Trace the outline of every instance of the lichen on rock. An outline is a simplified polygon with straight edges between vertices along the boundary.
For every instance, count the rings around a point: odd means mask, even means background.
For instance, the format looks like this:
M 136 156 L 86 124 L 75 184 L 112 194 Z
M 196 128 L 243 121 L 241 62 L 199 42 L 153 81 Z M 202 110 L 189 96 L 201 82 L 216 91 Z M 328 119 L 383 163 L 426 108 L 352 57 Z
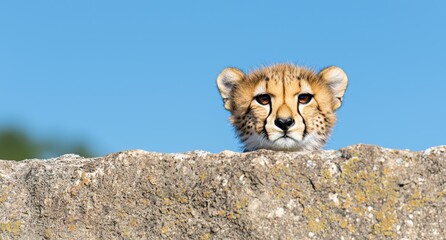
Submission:
M 440 239 L 446 235 L 446 146 L 435 147 L 421 152 L 388 149 L 369 145 L 355 145 L 343 149 L 309 152 L 276 152 L 264 150 L 246 153 L 226 151 L 216 154 L 200 151 L 177 154 L 152 153 L 139 150 L 122 152 L 98 158 L 86 159 L 73 155 L 67 155 L 51 160 L 0 161 L 0 239 L 275 239 Z

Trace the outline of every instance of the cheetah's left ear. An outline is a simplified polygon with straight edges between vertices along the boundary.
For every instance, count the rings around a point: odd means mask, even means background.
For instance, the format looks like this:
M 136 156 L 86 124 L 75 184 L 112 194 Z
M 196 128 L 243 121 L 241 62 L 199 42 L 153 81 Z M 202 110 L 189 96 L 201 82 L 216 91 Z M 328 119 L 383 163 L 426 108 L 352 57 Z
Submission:
M 346 74 L 341 68 L 334 66 L 330 66 L 320 71 L 318 75 L 322 77 L 328 84 L 330 87 L 335 97 L 335 101 L 333 107 L 334 110 L 338 109 L 342 104 L 344 94 L 346 90 L 348 83 L 348 78 Z
M 235 85 L 244 79 L 245 75 L 242 71 L 236 68 L 226 68 L 221 72 L 217 78 L 217 85 L 224 103 L 224 107 L 229 111 L 233 110 L 232 109 L 230 98 Z

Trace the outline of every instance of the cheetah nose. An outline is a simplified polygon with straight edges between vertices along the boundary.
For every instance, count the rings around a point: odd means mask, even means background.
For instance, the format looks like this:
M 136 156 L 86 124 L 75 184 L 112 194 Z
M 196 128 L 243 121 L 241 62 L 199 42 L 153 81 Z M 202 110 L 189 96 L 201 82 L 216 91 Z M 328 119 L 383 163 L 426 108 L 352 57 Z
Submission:
M 284 131 L 286 131 L 291 127 L 293 126 L 295 122 L 294 121 L 292 118 L 282 119 L 284 118 L 279 118 L 274 121 L 275 125 Z

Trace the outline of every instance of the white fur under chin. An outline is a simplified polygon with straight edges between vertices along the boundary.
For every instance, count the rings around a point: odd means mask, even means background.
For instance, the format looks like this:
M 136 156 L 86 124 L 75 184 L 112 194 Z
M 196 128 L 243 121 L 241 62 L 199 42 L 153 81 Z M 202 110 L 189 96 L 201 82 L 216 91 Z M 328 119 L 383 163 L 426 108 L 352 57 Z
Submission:
M 248 138 L 243 142 L 245 146 L 245 151 L 252 151 L 260 149 L 265 149 L 279 151 L 311 151 L 321 149 L 324 144 L 324 138 L 314 133 L 307 134 L 301 141 L 294 140 L 290 138 L 279 138 L 273 142 L 268 139 L 264 136 L 255 133 Z

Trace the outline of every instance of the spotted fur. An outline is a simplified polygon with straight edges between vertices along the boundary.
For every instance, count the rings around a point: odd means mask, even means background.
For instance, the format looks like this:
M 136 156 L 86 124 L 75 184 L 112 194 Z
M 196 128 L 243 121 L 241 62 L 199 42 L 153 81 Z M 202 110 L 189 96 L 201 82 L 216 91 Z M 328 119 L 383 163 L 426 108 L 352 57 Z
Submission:
M 236 68 L 225 68 L 217 78 L 217 84 L 226 109 L 231 112 L 230 120 L 235 128 L 240 139 L 244 146 L 245 151 L 251 151 L 259 149 L 265 149 L 289 151 L 316 150 L 321 148 L 325 144 L 336 121 L 335 111 L 341 106 L 348 81 L 347 77 L 343 70 L 334 66 L 326 68 L 318 73 L 305 68 L 290 64 L 279 64 L 252 71 L 248 75 Z M 271 100 L 265 105 L 256 100 L 261 95 Z M 300 102 L 299 98 L 305 98 L 304 93 L 312 98 L 308 103 Z M 287 127 L 279 122 L 286 119 Z

